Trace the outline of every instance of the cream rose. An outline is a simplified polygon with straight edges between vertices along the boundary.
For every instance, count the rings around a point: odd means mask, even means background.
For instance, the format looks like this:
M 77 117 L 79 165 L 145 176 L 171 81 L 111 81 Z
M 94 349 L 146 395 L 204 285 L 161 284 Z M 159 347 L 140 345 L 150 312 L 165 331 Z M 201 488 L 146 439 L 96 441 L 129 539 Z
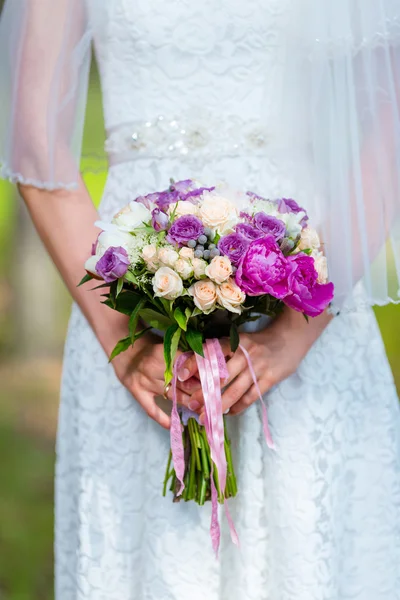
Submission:
M 188 260 L 193 260 L 194 258 L 194 249 L 188 247 L 184 247 L 180 249 L 179 254 L 180 258 L 182 258 Z
M 174 269 L 184 280 L 189 278 L 194 275 L 193 274 L 193 267 L 190 261 L 185 260 L 181 258 L 179 259 L 178 259 L 174 265 Z
M 148 269 L 153 272 L 157 270 L 159 266 L 159 262 L 157 256 L 157 248 L 154 244 L 150 244 L 143 247 L 142 252 L 142 257 L 145 262 Z
M 166 246 L 161 248 L 158 251 L 158 260 L 166 266 L 173 267 L 176 262 L 179 258 L 179 254 L 171 247 Z
M 194 271 L 194 275 L 196 279 L 200 279 L 205 276 L 205 271 L 208 264 L 205 260 L 197 258 L 192 259 L 192 263 Z
M 235 282 L 233 278 L 232 278 L 218 286 L 216 291 L 218 303 L 224 308 L 228 311 L 240 314 L 243 310 L 242 305 L 246 298 L 245 294 Z
M 200 280 L 193 284 L 188 290 L 189 294 L 193 297 L 195 305 L 204 313 L 207 314 L 211 313 L 215 309 L 217 300 L 216 289 L 216 285 L 212 281 L 208 280 Z
M 164 298 L 168 300 L 174 300 L 182 294 L 183 290 L 183 283 L 181 278 L 175 271 L 168 267 L 161 267 L 156 272 L 152 280 L 155 296 Z
M 321 251 L 320 253 L 313 254 L 314 260 L 314 265 L 316 270 L 318 274 L 318 283 L 323 284 L 327 283 L 328 279 L 328 275 L 327 260 Z
M 224 197 L 207 193 L 203 193 L 203 201 L 199 209 L 199 216 L 205 226 L 222 235 L 226 234 L 232 231 L 234 225 L 239 222 L 238 212 L 234 204 Z
M 150 221 L 151 217 L 151 212 L 142 203 L 133 201 L 117 213 L 111 221 L 123 230 L 131 232 L 137 228 Z
M 205 274 L 212 280 L 217 283 L 220 284 L 229 279 L 232 274 L 232 266 L 231 262 L 228 257 L 224 256 L 215 256 L 205 270 Z
M 316 230 L 310 227 L 306 227 L 306 228 L 302 230 L 301 235 L 300 241 L 298 247 L 301 250 L 309 249 L 316 250 L 321 246 L 320 239 Z
M 168 213 L 170 214 L 174 213 L 175 218 L 186 215 L 196 215 L 198 211 L 198 206 L 189 201 L 180 201 L 171 204 L 168 208 Z

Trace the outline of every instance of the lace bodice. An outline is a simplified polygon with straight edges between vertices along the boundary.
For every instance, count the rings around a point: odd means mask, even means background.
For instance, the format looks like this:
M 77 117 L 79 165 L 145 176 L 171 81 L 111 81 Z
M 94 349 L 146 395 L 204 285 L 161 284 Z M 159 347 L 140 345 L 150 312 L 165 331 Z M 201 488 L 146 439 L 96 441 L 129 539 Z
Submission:
M 159 115 L 166 115 L 170 120 L 189 112 L 194 121 L 200 119 L 204 105 L 216 117 L 226 118 L 228 114 L 256 119 L 265 114 L 266 103 L 272 102 L 277 91 L 283 58 L 283 34 L 288 13 L 288 0 L 206 0 L 194 3 L 190 0 L 116 0 L 106 3 L 101 0 L 88 0 L 97 56 L 102 79 L 104 109 L 106 128 L 111 129 L 126 123 L 151 121 Z

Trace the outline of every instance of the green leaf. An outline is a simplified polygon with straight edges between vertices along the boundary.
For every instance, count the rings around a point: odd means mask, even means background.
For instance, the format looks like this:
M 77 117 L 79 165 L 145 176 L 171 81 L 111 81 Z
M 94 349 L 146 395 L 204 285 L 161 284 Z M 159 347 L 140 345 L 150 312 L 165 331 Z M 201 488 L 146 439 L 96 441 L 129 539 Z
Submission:
M 168 385 L 172 379 L 173 373 L 172 374 L 173 363 L 178 347 L 181 334 L 181 330 L 177 324 L 172 324 L 167 330 L 164 337 L 164 357 L 166 366 L 165 375 L 165 384 Z
M 309 319 L 308 314 L 307 316 L 304 312 L 303 314 L 302 312 L 303 316 L 307 322 L 308 323 L 309 323 Z
M 236 352 L 240 342 L 240 339 L 237 325 L 233 323 L 232 322 L 230 329 L 230 344 L 232 352 Z
M 203 314 L 201 310 L 197 307 L 196 306 L 193 310 L 192 314 L 190 315 L 193 317 L 197 316 L 201 314 Z
M 188 326 L 186 333 L 186 339 L 191 349 L 196 353 L 203 357 L 204 357 L 203 344 L 203 338 L 202 333 L 198 331 L 189 327 Z
M 138 339 L 140 338 L 146 333 L 153 328 L 151 327 L 147 327 L 143 329 L 136 333 L 135 332 L 134 338 L 134 342 Z
M 168 317 L 157 311 L 152 309 L 145 308 L 140 310 L 140 316 L 143 320 L 145 322 L 151 326 L 159 330 L 164 331 L 168 329 L 172 322 Z
M 187 319 L 186 315 L 182 310 L 181 308 L 177 307 L 176 306 L 174 313 L 174 317 L 178 324 L 180 328 L 186 331 L 187 327 Z
M 116 297 L 117 299 L 122 290 L 124 281 L 123 278 L 119 278 L 118 280 L 116 292 Z
M 124 279 L 129 282 L 135 285 L 137 285 L 137 279 L 135 275 L 130 271 L 128 270 L 124 276 Z
M 185 311 L 185 315 L 187 322 L 192 315 L 192 311 L 191 308 L 187 307 L 186 307 Z
M 103 288 L 109 288 L 110 284 L 108 283 L 104 283 L 102 284 L 90 289 L 90 291 L 92 291 Z
M 112 298 L 108 297 L 104 304 L 126 315 L 130 316 L 132 312 L 137 304 L 143 297 L 143 296 L 129 290 L 123 290 L 113 304 Z
M 303 253 L 309 256 L 312 254 L 312 250 L 311 248 L 307 248 L 307 249 L 302 250 Z
M 131 346 L 132 342 L 130 336 L 127 337 L 122 339 L 117 343 L 110 356 L 109 361 L 110 362 L 117 356 L 121 353 L 125 351 Z
M 90 281 L 95 278 L 91 275 L 87 273 L 81 280 L 77 285 L 77 287 L 78 287 L 89 281 Z
M 145 305 L 147 301 L 146 298 L 142 297 L 137 304 L 133 310 L 129 320 L 129 331 L 131 340 L 133 345 L 135 338 L 136 330 L 139 318 L 139 314 L 141 309 L 144 308 Z

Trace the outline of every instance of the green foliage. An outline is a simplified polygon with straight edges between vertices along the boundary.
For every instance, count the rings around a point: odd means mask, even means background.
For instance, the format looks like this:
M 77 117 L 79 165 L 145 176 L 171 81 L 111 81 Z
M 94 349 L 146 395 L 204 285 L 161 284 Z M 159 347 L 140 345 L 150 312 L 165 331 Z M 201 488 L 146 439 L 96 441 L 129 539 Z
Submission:
M 174 313 L 174 317 L 180 328 L 186 331 L 187 327 L 187 323 L 188 319 L 186 311 L 184 313 L 180 307 L 176 307 Z
M 167 385 L 172 380 L 173 372 L 172 374 L 173 364 L 178 347 L 182 331 L 177 324 L 172 324 L 167 330 L 164 337 L 164 357 L 166 366 L 165 375 L 165 384 Z
M 122 339 L 117 343 L 112 352 L 110 356 L 109 361 L 110 362 L 117 356 L 121 353 L 125 351 L 130 347 L 132 343 L 131 336 L 129 336 Z
M 232 323 L 230 329 L 230 344 L 232 352 L 236 352 L 240 342 L 239 333 L 237 325 L 234 323 Z
M 112 308 L 130 317 L 137 304 L 141 301 L 142 297 L 141 295 L 135 292 L 128 290 L 123 290 L 115 300 L 114 303 L 111 299 L 107 298 L 103 303 Z
M 149 308 L 145 308 L 140 310 L 140 316 L 144 322 L 154 328 L 165 332 L 172 323 L 171 319 L 157 311 Z
M 142 297 L 137 303 L 130 316 L 129 323 L 129 330 L 130 338 L 132 342 L 132 346 L 134 344 L 136 331 L 140 315 L 140 310 L 145 307 L 146 302 L 146 298 Z
M 204 357 L 203 344 L 203 338 L 202 333 L 188 326 L 186 333 L 186 340 L 192 351 L 193 351 L 203 357 Z
M 85 274 L 81 280 L 78 284 L 77 287 L 79 287 L 87 282 L 88 282 L 95 278 L 93 276 L 89 274 Z

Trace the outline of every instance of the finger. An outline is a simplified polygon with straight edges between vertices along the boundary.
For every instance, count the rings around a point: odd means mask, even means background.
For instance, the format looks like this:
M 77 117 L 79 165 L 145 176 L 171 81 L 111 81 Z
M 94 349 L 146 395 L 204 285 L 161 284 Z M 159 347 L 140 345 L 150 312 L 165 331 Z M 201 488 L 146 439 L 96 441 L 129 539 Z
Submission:
M 236 416 L 242 413 L 254 403 L 258 400 L 259 396 L 255 386 L 254 387 L 254 383 L 249 389 L 242 397 L 241 399 L 232 406 L 229 412 L 229 415 Z
M 188 358 L 182 366 L 178 373 L 178 381 L 182 382 L 186 381 L 198 373 L 198 369 L 196 355 L 194 354 Z M 234 354 L 231 350 L 230 343 L 228 338 L 221 338 L 220 341 L 221 348 L 225 358 L 231 358 Z
M 155 396 L 161 396 L 165 397 L 172 402 L 173 398 L 173 393 L 172 386 L 168 386 L 168 391 L 165 395 L 165 385 L 164 378 L 162 381 L 147 379 L 143 381 L 142 389 L 148 390 Z M 183 405 L 188 406 L 191 396 L 183 391 L 177 387 L 176 392 L 177 403 Z
M 201 389 L 201 383 L 199 378 L 197 377 L 191 377 L 187 380 L 182 382 L 178 381 L 176 386 L 184 392 L 191 395 L 195 392 Z
M 169 430 L 170 426 L 170 417 L 156 404 L 154 395 L 150 392 L 146 391 L 141 391 L 134 394 L 135 399 L 136 399 L 148 415 L 151 418 L 164 428 Z
M 224 414 L 228 411 L 230 412 L 231 408 L 247 393 L 253 384 L 251 376 L 249 372 L 244 372 L 238 376 L 230 386 L 223 392 L 222 397 L 222 411 Z M 204 420 L 204 409 L 199 416 L 202 423 Z

